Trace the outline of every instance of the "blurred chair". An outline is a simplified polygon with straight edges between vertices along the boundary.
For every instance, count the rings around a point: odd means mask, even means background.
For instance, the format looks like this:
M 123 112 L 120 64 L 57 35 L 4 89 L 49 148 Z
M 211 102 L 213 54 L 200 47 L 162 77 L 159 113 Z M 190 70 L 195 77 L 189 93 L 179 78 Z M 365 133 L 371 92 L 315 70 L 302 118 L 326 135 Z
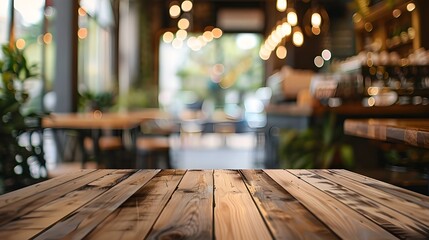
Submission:
M 109 135 L 105 136 L 100 136 L 98 143 L 99 147 L 98 152 L 96 152 L 93 140 L 91 137 L 85 137 L 83 140 L 83 144 L 85 153 L 83 157 L 89 158 L 93 157 L 96 161 L 99 168 L 127 168 L 129 164 L 126 164 L 126 158 L 124 158 L 124 154 L 126 150 L 123 143 L 121 136 Z
M 154 120 L 143 122 L 140 127 L 141 131 L 136 141 L 136 150 L 137 154 L 136 161 L 136 168 L 171 168 L 170 159 L 170 144 L 169 137 L 171 133 L 177 132 L 178 127 L 171 121 L 164 119 Z
M 170 161 L 170 149 L 169 138 L 166 136 L 139 136 L 137 139 L 137 151 L 136 168 L 171 168 Z

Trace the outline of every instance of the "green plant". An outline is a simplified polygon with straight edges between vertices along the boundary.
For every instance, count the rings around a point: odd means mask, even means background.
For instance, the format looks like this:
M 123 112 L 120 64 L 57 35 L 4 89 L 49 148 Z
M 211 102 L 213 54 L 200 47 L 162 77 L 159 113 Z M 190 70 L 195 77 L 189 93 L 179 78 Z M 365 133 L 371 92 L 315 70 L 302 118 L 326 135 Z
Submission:
M 281 133 L 281 147 L 280 151 L 281 165 L 282 168 L 327 168 L 338 165 L 346 167 L 351 167 L 353 164 L 353 150 L 352 146 L 346 143 L 343 138 L 342 127 L 337 125 L 336 114 L 330 113 L 323 116 L 320 122 L 314 124 L 314 125 L 303 131 L 291 130 L 287 130 Z
M 109 108 L 112 107 L 114 101 L 114 97 L 112 93 L 108 92 L 103 92 L 97 93 L 89 91 L 85 91 L 79 95 L 79 103 L 81 108 L 85 110 L 100 110 L 105 111 Z
M 24 91 L 23 84 L 26 79 L 36 76 L 36 65 L 29 66 L 23 52 L 18 49 L 9 47 L 8 45 L 3 45 L 2 50 L 3 56 L 0 60 L 0 72 L 1 76 L 0 95 L 0 193 L 18 188 L 34 183 L 36 179 L 32 174 L 30 164 L 35 159 L 39 162 L 39 166 L 44 167 L 44 160 L 36 157 L 38 154 L 34 152 L 34 148 L 21 146 L 18 141 L 19 136 L 25 132 L 30 128 L 28 120 L 32 120 L 37 116 L 33 113 L 26 115 L 22 112 L 22 107 L 28 99 L 28 94 Z

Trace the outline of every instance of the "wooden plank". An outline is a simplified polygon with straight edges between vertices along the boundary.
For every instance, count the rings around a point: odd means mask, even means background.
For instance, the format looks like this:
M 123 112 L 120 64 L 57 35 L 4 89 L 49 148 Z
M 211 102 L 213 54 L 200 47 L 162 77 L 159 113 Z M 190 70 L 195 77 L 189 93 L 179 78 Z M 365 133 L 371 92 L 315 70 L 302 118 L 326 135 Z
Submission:
M 43 233 L 34 239 L 58 239 L 62 238 L 77 239 L 81 239 L 87 235 L 91 231 L 131 196 L 136 192 L 158 173 L 160 170 L 142 170 L 135 173 L 126 179 L 122 181 L 94 200 L 71 214 Z
M 160 215 L 147 239 L 211 239 L 213 235 L 213 170 L 191 170 L 186 173 L 172 197 Z
M 297 200 L 261 170 L 242 170 L 243 179 L 253 197 L 255 202 L 268 224 L 275 239 L 338 239 L 338 237 L 309 211 Z
M 2 208 L 9 204 L 14 203 L 32 195 L 42 192 L 54 187 L 75 179 L 95 171 L 96 170 L 82 170 L 66 174 L 62 176 L 54 178 L 17 190 L 0 196 L 0 208 Z
M 158 174 L 148 183 L 116 210 L 90 233 L 87 237 L 89 239 L 142 239 L 146 237 L 159 215 L 164 208 L 183 176 L 185 172 L 184 170 L 163 170 Z
M 96 180 L 49 203 L 12 222 L 1 227 L 0 228 L 0 239 L 28 239 L 34 237 L 45 229 L 48 228 L 66 216 L 71 213 L 109 189 L 111 187 L 126 176 L 134 172 L 129 170 L 117 170 Z
M 400 187 L 381 181 L 368 177 L 350 171 L 344 170 L 337 170 L 335 169 L 330 171 L 358 182 L 365 185 L 369 186 L 393 195 L 397 197 L 402 198 L 421 206 L 429 209 L 429 197 Z
M 215 239 L 272 239 L 271 233 L 269 231 L 267 226 L 254 203 L 252 198 L 247 189 L 240 175 L 237 171 L 227 170 L 215 170 L 214 174 L 215 194 L 215 202 L 214 215 L 215 227 Z
M 297 199 L 340 237 L 346 239 L 395 239 L 397 238 L 376 224 L 361 215 L 345 205 L 341 203 L 334 198 L 324 193 L 313 186 L 303 181 L 289 172 L 282 170 L 264 170 L 271 178 L 279 184 Z
M 326 178 L 336 182 L 363 195 L 377 202 L 402 213 L 415 220 L 429 227 L 429 209 L 414 203 L 387 193 L 357 182 L 350 179 L 334 173 L 335 172 L 327 172 L 315 171 L 320 175 Z
M 28 197 L 10 204 L 0 210 L 0 226 L 5 224 L 26 214 L 54 200 L 67 194 L 68 193 L 88 184 L 89 183 L 97 179 L 102 177 L 107 174 L 111 173 L 114 170 L 97 170 L 81 177 L 77 179 L 70 181 L 54 187 L 42 192 L 34 194 Z
M 363 193 L 354 191 L 343 186 L 338 183 L 332 178 L 324 178 L 326 170 L 311 171 L 305 170 L 288 170 L 301 179 L 321 190 L 346 205 L 373 221 L 385 229 L 401 239 L 426 239 L 426 236 L 429 236 L 429 227 L 422 224 L 397 211 L 396 211 L 366 197 Z

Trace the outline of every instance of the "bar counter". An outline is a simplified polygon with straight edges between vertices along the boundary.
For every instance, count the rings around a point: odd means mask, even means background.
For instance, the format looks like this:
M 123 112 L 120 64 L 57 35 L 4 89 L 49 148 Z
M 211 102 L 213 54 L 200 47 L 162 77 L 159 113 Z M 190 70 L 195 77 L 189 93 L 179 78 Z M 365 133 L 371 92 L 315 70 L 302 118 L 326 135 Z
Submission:
M 344 123 L 344 130 L 345 134 L 372 139 L 384 141 L 403 143 L 418 147 L 429 148 L 429 119 L 423 119 L 347 119 Z
M 0 196 L 0 239 L 83 239 L 250 239 L 427 239 L 429 235 L 429 197 L 422 195 L 345 170 L 161 170 L 103 169 L 101 170 L 83 170 L 65 175 Z

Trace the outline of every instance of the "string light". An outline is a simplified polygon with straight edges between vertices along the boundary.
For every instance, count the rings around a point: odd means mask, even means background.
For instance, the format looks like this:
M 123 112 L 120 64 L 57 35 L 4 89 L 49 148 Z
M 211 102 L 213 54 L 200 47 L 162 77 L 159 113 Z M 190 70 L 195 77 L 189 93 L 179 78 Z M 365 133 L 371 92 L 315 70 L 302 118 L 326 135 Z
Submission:
M 171 43 L 174 48 L 178 49 L 182 48 L 185 41 L 187 47 L 194 51 L 198 51 L 199 50 L 215 39 L 222 38 L 223 32 L 220 28 L 212 27 L 206 27 L 204 32 L 198 36 L 189 36 L 187 29 L 191 27 L 190 19 L 192 19 L 192 14 L 190 13 L 193 8 L 193 2 L 190 0 L 184 0 L 181 4 L 176 2 L 170 5 L 169 12 L 171 18 L 175 19 L 181 17 L 177 24 L 177 30 L 175 33 L 170 31 L 166 31 L 162 36 L 163 42 L 167 43 Z
M 287 51 L 286 47 L 285 47 L 281 45 L 282 46 L 278 46 L 276 50 L 276 56 L 280 59 L 285 59 L 287 55 Z
M 276 5 L 277 10 L 281 12 L 284 12 L 286 10 L 287 6 L 287 0 L 277 0 Z
M 188 0 L 184 0 L 186 1 L 183 1 L 181 5 L 182 11 L 187 12 L 191 11 L 193 7 L 193 3 L 190 1 Z
M 298 47 L 301 47 L 303 45 L 304 41 L 304 36 L 300 28 L 298 27 L 296 27 L 296 29 L 293 34 L 292 39 L 293 44 Z
M 296 26 L 298 23 L 298 17 L 295 11 L 293 9 L 287 13 L 287 22 L 292 26 Z

